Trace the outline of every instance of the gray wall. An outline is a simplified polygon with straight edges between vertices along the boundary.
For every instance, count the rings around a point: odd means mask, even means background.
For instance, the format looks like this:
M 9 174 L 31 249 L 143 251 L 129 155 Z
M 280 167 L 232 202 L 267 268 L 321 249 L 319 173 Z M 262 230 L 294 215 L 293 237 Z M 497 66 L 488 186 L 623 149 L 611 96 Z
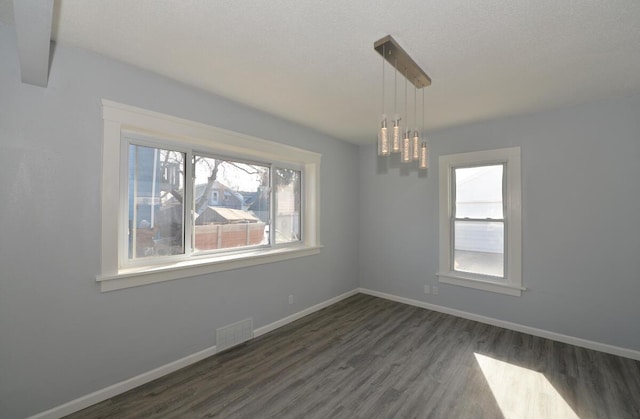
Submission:
M 13 28 L 0 26 L 0 418 L 17 418 L 40 412 L 214 345 L 215 328 L 252 316 L 257 328 L 357 287 L 357 203 L 353 196 L 357 186 L 356 147 L 227 100 L 85 51 L 60 46 L 55 51 L 47 89 L 21 84 Z M 100 99 L 104 98 L 185 118 L 322 153 L 321 190 L 321 238 L 324 245 L 321 255 L 101 294 L 95 277 L 99 269 L 99 226 L 102 126 Z M 295 294 L 295 305 L 288 305 L 288 294 Z
M 399 172 L 394 163 L 385 174 L 385 166 L 371 145 L 360 149 L 360 286 L 371 289 L 572 336 L 640 351 L 640 219 L 640 95 L 617 99 L 448 129 L 430 134 L 431 146 L 430 168 L 426 177 Z M 519 298 L 445 284 L 439 284 L 439 295 L 424 295 L 423 284 L 437 285 L 438 255 L 438 155 L 504 147 L 521 145 L 522 157 L 523 235 L 523 284 L 530 289 Z

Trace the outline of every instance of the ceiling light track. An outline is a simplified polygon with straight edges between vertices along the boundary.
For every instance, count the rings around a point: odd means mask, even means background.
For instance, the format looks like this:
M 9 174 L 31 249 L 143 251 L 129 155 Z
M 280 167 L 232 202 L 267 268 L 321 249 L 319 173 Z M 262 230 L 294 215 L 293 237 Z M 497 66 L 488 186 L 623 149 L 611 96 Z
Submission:
M 374 43 L 374 49 L 380 54 L 399 72 L 406 75 L 407 80 L 413 84 L 418 89 L 431 86 L 431 78 L 415 62 L 397 42 L 391 35 L 387 35 Z

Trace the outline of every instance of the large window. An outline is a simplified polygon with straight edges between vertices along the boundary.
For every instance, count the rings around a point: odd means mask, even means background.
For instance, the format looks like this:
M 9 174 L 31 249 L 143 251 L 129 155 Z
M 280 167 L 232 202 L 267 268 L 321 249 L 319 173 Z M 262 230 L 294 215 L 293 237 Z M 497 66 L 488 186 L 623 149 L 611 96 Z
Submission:
M 440 168 L 440 267 L 439 278 L 440 282 L 470 287 L 513 295 L 520 295 L 522 290 L 521 277 L 520 148 L 503 149 L 441 156 L 439 160 Z
M 97 277 L 103 291 L 111 290 L 314 254 L 319 251 L 317 201 L 320 156 L 314 153 L 123 105 L 103 100 L 105 127 L 103 156 L 102 273 Z

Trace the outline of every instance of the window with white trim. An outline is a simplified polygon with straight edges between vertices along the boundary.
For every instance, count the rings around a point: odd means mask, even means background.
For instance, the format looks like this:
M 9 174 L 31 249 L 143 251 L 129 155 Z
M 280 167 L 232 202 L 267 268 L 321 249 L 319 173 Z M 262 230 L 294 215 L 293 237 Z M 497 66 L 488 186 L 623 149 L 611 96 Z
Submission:
M 523 289 L 521 275 L 521 186 L 520 147 L 439 156 L 440 241 L 439 282 L 519 296 Z
M 319 252 L 318 200 L 320 155 L 315 153 L 185 120 L 103 100 L 104 131 L 102 197 L 102 270 L 97 278 L 103 291 L 107 291 L 315 254 Z

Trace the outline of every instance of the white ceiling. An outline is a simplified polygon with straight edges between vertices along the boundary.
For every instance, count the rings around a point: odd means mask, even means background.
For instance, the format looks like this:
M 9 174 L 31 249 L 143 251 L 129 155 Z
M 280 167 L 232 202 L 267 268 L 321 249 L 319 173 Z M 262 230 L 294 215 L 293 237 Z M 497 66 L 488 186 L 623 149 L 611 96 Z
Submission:
M 377 0 L 133 0 L 56 0 L 52 36 L 57 42 L 85 48 L 232 99 L 357 144 L 374 143 L 381 105 L 381 57 L 373 50 L 373 42 L 390 33 L 434 81 L 425 91 L 427 129 L 432 130 L 463 123 L 640 92 L 640 0 Z M 0 21 L 12 24 L 11 0 L 0 0 Z M 387 66 L 387 113 L 393 113 L 392 67 Z M 400 108 L 404 109 L 404 79 L 399 76 Z M 413 103 L 413 90 L 410 84 L 409 103 Z

